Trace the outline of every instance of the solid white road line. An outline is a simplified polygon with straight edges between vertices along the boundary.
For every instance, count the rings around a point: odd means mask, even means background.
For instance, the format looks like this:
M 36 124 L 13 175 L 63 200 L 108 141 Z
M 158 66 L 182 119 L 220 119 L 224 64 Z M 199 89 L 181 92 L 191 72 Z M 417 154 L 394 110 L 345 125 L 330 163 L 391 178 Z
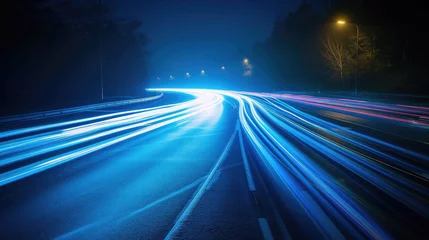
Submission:
M 172 239 L 183 224 L 187 219 L 192 211 L 203 195 L 208 185 L 212 179 L 214 175 L 226 157 L 234 141 L 237 132 L 237 128 L 235 130 L 228 142 L 224 150 L 207 178 L 197 191 L 193 198 L 191 200 L 184 209 L 177 219 L 175 223 L 165 238 L 166 239 Z
M 206 179 L 209 175 L 201 177 L 192 183 L 173 192 L 150 203 L 145 206 L 123 215 L 115 216 L 111 216 L 100 221 L 94 222 L 80 227 L 76 229 L 69 232 L 63 234 L 53 239 L 61 240 L 66 239 L 76 239 L 78 238 L 77 234 L 84 235 L 86 231 L 93 229 L 101 229 L 104 225 L 110 228 L 110 224 L 115 223 L 115 227 L 124 221 L 136 216 L 148 210 L 153 207 L 181 194 L 197 186 Z M 221 168 L 217 171 L 223 171 L 240 166 L 243 163 L 235 163 Z M 8 196 L 6 196 L 2 199 L 4 199 Z

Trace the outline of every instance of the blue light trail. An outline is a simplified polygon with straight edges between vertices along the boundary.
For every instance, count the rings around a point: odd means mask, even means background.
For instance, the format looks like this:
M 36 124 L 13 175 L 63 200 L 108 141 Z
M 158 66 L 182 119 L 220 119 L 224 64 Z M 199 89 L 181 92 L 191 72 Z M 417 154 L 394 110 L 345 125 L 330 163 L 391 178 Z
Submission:
M 197 117 L 219 118 L 223 110 L 221 103 L 225 100 L 238 103 L 238 119 L 242 128 L 247 151 L 265 178 L 275 186 L 275 194 L 287 210 L 289 205 L 302 210 L 327 239 L 393 239 L 396 233 L 394 227 L 406 222 L 410 216 L 427 222 L 429 214 L 429 157 L 426 152 L 401 146 L 398 141 L 406 136 L 395 136 L 380 126 L 374 127 L 370 124 L 372 120 L 390 126 L 397 125 L 418 132 L 427 134 L 429 130 L 429 108 L 336 98 L 317 97 L 308 95 L 259 93 L 200 89 L 147 89 L 166 93 L 189 94 L 194 98 L 184 102 L 149 108 L 105 114 L 86 118 L 7 131 L 0 133 L 0 187 L 48 169 L 140 135 Z M 427 140 L 415 138 L 413 142 L 427 147 Z M 379 138 L 380 134 L 391 135 L 393 139 Z M 358 129 L 364 129 L 377 134 L 366 134 Z M 386 200 L 393 204 L 385 204 Z

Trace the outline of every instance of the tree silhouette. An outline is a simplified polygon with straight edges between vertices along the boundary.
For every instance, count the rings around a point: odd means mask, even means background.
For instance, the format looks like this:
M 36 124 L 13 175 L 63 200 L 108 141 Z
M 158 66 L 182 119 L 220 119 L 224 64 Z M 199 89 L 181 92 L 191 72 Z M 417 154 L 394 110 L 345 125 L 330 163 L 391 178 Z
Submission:
M 255 45 L 254 50 L 254 57 L 252 57 L 256 67 L 255 74 L 262 72 L 267 73 L 267 77 L 262 78 L 263 84 L 267 84 L 267 78 L 273 79 L 271 83 L 274 87 L 282 89 L 287 88 L 287 89 L 302 90 L 308 89 L 315 85 L 319 80 L 323 69 L 322 59 L 319 53 L 319 35 L 321 19 L 311 5 L 304 3 L 295 11 L 290 13 L 283 19 L 278 19 L 275 23 L 271 36 L 265 42 Z
M 93 102 L 100 97 L 100 28 L 103 38 L 103 61 L 106 65 L 102 72 L 105 77 L 105 93 L 109 96 L 137 96 L 143 93 L 147 71 L 147 58 L 148 54 L 144 49 L 148 42 L 147 37 L 139 30 L 142 23 L 132 19 L 118 19 L 106 6 L 102 6 L 103 19 L 100 23 L 100 9 L 98 5 L 90 4 L 76 4 L 72 1 L 51 1 L 25 0 L 18 3 L 13 1 L 6 4 L 2 2 L 1 6 L 3 35 L 1 39 L 2 61 L 0 65 L 0 71 L 2 75 L 2 85 L 0 92 L 2 114 L 11 114 L 26 111 L 34 111 Z
M 325 36 L 322 40 L 322 48 L 321 53 L 326 60 L 327 65 L 334 71 L 334 73 L 338 74 L 344 85 L 346 76 L 352 71 L 353 65 L 352 66 L 353 58 L 353 54 L 349 45 L 348 41 L 344 41 L 336 37 L 332 34 L 325 34 Z
M 345 87 L 346 80 L 356 72 L 356 58 L 358 58 L 359 66 L 359 74 L 371 73 L 382 68 L 381 64 L 379 64 L 379 54 L 380 50 L 376 47 L 375 38 L 374 36 L 369 36 L 361 32 L 359 35 L 359 46 L 356 45 L 356 36 L 350 37 L 346 37 L 327 31 L 321 41 L 321 54 L 326 61 L 326 65 L 334 72 L 334 76 L 339 76 L 339 78 Z

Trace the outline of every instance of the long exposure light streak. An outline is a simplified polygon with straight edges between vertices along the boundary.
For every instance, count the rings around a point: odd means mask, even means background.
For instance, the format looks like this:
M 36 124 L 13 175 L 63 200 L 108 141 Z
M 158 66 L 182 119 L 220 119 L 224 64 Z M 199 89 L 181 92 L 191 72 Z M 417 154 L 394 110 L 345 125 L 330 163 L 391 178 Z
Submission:
M 428 156 L 343 127 L 308 114 L 293 107 L 288 102 L 321 107 L 349 114 L 355 114 L 387 120 L 393 123 L 407 124 L 419 127 L 427 127 L 425 122 L 407 119 L 412 116 L 422 119 L 429 115 L 428 108 L 417 108 L 343 99 L 320 99 L 307 96 L 281 96 L 269 94 L 222 91 L 216 91 L 239 102 L 239 118 L 244 130 L 260 160 L 273 178 L 281 179 L 282 183 L 296 199 L 327 238 L 332 239 L 343 238 L 342 232 L 346 231 L 345 235 L 359 239 L 365 237 L 376 239 L 392 239 L 391 235 L 380 222 L 380 210 L 375 210 L 370 204 L 383 204 L 384 199 L 388 197 L 402 204 L 396 210 L 387 205 L 385 211 L 390 211 L 391 216 L 397 217 L 412 211 L 414 216 L 422 218 L 429 216 L 428 161 Z M 299 190 L 301 184 L 311 195 Z M 335 228 L 331 222 L 336 222 L 340 229 Z M 324 208 L 314 207 L 316 202 Z M 356 194 L 362 191 L 366 194 Z M 337 180 L 344 179 L 345 183 Z M 280 194 L 285 191 L 279 189 Z M 330 210 L 325 214 L 326 209 Z
M 74 120 L 7 131 L 0 134 L 0 186 L 2 186 L 47 169 L 126 140 L 166 126 L 200 116 L 207 116 L 225 99 L 233 106 L 238 102 L 238 116 L 247 144 L 246 149 L 267 180 L 276 186 L 276 195 L 285 206 L 296 204 L 327 239 L 364 239 L 392 239 L 404 229 L 390 227 L 389 223 L 400 227 L 411 218 L 428 222 L 429 210 L 429 157 L 426 152 L 413 150 L 389 140 L 343 126 L 337 121 L 331 121 L 313 113 L 320 110 L 329 111 L 333 118 L 347 117 L 352 124 L 357 121 L 352 115 L 400 126 L 420 133 L 429 131 L 429 107 L 381 103 L 353 99 L 318 97 L 307 95 L 242 92 L 202 89 L 147 89 L 153 91 L 192 95 L 194 99 L 180 103 L 129 111 L 123 111 Z M 309 107 L 316 111 L 306 111 Z
M 173 123 L 178 122 L 196 115 L 202 112 L 207 111 L 221 103 L 224 99 L 221 95 L 213 93 L 209 94 L 193 93 L 189 93 L 196 98 L 193 100 L 163 108 L 157 108 L 135 114 L 131 114 L 102 121 L 81 126 L 58 130 L 34 136 L 37 140 L 26 137 L 23 139 L 15 139 L 7 141 L 3 143 L 6 147 L 0 146 L 2 157 L 0 161 L 0 166 L 11 164 L 53 151 L 65 148 L 99 138 L 112 135 L 111 138 L 52 157 L 35 162 L 0 174 L 0 186 L 41 171 L 59 164 L 76 158 L 125 140 Z M 132 129 L 138 129 L 131 132 L 125 132 Z M 118 136 L 122 131 L 127 133 Z

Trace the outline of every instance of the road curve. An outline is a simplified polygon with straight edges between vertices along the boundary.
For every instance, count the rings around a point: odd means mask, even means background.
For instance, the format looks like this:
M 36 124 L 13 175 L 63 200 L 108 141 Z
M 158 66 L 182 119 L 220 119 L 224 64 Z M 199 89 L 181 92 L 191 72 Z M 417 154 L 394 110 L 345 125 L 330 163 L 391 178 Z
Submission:
M 116 239 L 120 238 L 143 239 L 397 239 L 415 239 L 428 235 L 429 197 L 429 149 L 429 108 L 395 104 L 376 103 L 368 101 L 293 94 L 278 94 L 190 89 L 151 89 L 164 92 L 164 99 L 157 102 L 125 107 L 105 109 L 0 127 L 0 239 Z

